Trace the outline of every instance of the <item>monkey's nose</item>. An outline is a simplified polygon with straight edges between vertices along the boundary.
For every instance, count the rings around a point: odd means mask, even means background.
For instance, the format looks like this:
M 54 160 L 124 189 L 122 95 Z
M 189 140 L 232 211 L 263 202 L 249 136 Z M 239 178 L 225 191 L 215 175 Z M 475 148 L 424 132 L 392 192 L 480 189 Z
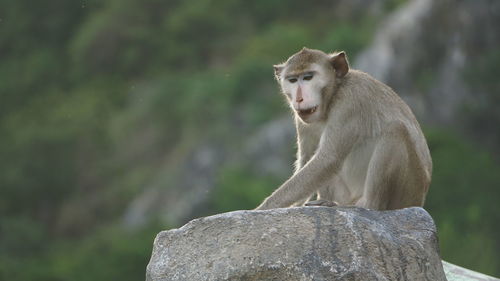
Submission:
M 303 100 L 303 98 L 301 97 L 297 97 L 296 99 L 297 103 L 301 103 Z

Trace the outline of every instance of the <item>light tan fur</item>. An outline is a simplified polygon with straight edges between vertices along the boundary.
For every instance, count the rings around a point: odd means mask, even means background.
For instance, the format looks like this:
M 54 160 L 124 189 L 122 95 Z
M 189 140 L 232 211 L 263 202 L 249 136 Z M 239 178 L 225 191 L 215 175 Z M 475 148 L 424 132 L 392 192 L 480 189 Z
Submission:
M 432 163 L 426 140 L 415 117 L 410 109 L 391 88 L 362 72 L 349 69 L 347 59 L 343 52 L 329 55 L 317 50 L 304 49 L 283 64 L 275 66 L 276 77 L 295 114 L 298 147 L 295 173 L 256 209 L 266 209 L 292 206 L 303 203 L 316 192 L 318 199 L 336 202 L 340 205 L 350 205 L 379 210 L 397 209 L 412 206 L 422 206 L 431 181 Z M 320 101 L 315 112 L 304 117 L 299 114 L 300 105 L 308 100 L 293 103 L 297 99 L 295 93 L 298 82 L 291 83 L 286 80 L 292 74 L 297 76 L 299 80 L 312 68 L 316 71 L 311 81 L 303 81 L 304 99 L 308 98 L 311 103 Z

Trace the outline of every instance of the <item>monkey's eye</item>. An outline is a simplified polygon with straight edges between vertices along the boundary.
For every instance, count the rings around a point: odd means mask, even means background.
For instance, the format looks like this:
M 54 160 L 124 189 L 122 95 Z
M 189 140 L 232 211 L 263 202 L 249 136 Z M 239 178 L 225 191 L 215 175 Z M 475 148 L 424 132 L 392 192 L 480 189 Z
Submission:
M 314 74 L 313 76 L 313 74 L 307 74 L 305 75 L 304 75 L 303 79 L 308 81 L 312 79 L 313 79 Z
M 297 78 L 290 78 L 287 80 L 291 83 L 293 83 L 297 82 Z

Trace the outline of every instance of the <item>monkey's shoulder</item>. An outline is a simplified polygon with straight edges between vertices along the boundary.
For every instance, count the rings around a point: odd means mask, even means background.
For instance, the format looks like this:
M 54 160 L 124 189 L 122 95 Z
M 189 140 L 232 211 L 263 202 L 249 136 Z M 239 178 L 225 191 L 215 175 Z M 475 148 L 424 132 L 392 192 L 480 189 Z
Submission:
M 377 111 L 396 113 L 401 113 L 413 116 L 408 106 L 394 90 L 388 85 L 378 80 L 367 73 L 357 70 L 350 70 L 344 81 L 341 83 L 343 84 L 339 89 L 339 94 L 345 99 L 350 100 L 353 105 L 359 106 L 361 110 L 368 108 Z
M 344 79 L 342 83 L 344 86 L 340 88 L 347 88 L 356 93 L 366 93 L 372 95 L 393 95 L 398 96 L 392 88 L 386 84 L 378 80 L 369 74 L 365 72 L 358 70 L 351 69 Z

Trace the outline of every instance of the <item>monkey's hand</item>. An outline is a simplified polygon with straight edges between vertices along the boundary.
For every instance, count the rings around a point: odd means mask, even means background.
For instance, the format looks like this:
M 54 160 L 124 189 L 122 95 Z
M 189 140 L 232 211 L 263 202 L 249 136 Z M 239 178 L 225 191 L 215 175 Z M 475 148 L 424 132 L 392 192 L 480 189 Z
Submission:
M 307 202 L 305 205 L 306 206 L 319 206 L 332 207 L 337 206 L 339 205 L 335 202 L 324 200 L 323 200 L 319 199 L 321 200 L 316 200 Z

